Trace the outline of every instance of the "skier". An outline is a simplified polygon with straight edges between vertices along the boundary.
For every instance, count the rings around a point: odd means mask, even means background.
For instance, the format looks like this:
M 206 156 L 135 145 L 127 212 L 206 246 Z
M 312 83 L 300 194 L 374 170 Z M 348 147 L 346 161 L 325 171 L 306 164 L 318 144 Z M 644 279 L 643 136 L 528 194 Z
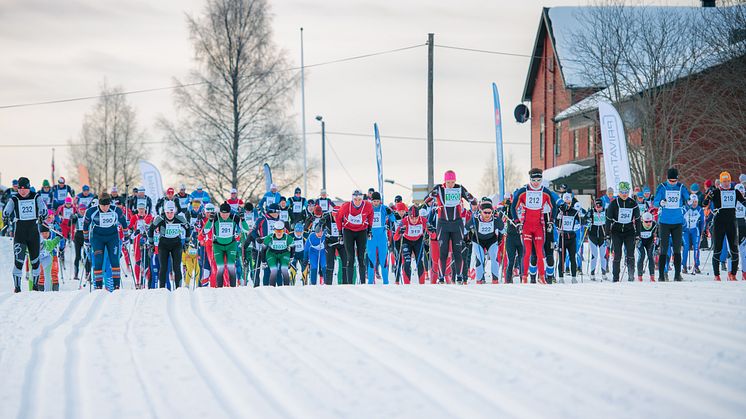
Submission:
M 40 230 L 41 239 L 39 260 L 40 268 L 40 275 L 37 287 L 37 291 L 46 291 L 50 289 L 53 291 L 59 291 L 59 273 L 60 263 L 56 249 L 62 239 L 58 234 L 54 238 L 50 238 L 51 234 L 49 227 L 42 223 Z M 46 286 L 51 282 L 51 287 Z
M 316 201 L 316 205 L 320 207 L 325 214 L 331 212 L 336 206 L 332 200 L 328 197 L 326 189 L 320 189 L 320 197 Z
M 83 254 L 86 250 L 84 248 L 85 241 L 84 238 L 84 230 L 85 216 L 87 208 L 84 204 L 80 204 L 78 208 L 78 212 L 72 216 L 70 221 L 74 229 L 73 238 L 75 252 L 74 269 L 74 280 L 80 280 L 79 273 L 79 268 L 80 264 L 83 259 Z M 90 272 L 91 263 L 90 259 L 86 258 L 84 268 L 86 278 Z
M 719 188 L 709 188 L 701 205 L 706 206 L 710 205 L 714 214 L 713 233 L 714 252 L 712 257 L 713 271 L 716 281 L 720 281 L 720 266 L 719 262 L 723 246 L 723 240 L 726 239 L 728 244 L 731 258 L 731 268 L 728 276 L 728 280 L 735 281 L 739 263 L 738 250 L 736 215 L 736 203 L 746 204 L 746 199 L 744 195 L 733 189 L 731 179 L 729 172 L 724 171 L 719 175 L 720 184 Z
M 50 185 L 50 180 L 44 179 L 42 184 L 42 188 L 37 192 L 42 198 L 43 201 L 49 210 L 51 210 L 54 199 L 54 193 Z
M 356 257 L 358 264 L 359 284 L 365 284 L 366 271 L 365 256 L 367 240 L 372 237 L 371 229 L 373 220 L 373 209 L 371 204 L 363 199 L 362 193 L 357 189 L 352 192 L 352 201 L 344 203 L 339 210 L 336 219 L 337 228 L 341 232 L 347 257 L 346 265 L 345 280 L 343 283 L 349 284 L 353 284 L 353 273 Z
M 703 209 L 698 204 L 698 198 L 696 194 L 692 193 L 689 198 L 688 205 L 684 211 L 685 225 L 683 235 L 683 246 L 682 273 L 688 273 L 687 269 L 690 245 L 693 249 L 694 253 L 694 263 L 691 274 L 697 274 L 701 273 L 700 268 L 700 249 L 699 242 L 704 226 L 705 215 Z
M 439 249 L 439 266 L 438 279 L 439 283 L 444 283 L 446 266 L 450 248 L 452 253 L 451 257 L 453 262 L 452 277 L 454 281 L 460 284 L 466 284 L 466 279 L 461 275 L 463 263 L 470 263 L 462 261 L 463 234 L 465 225 L 462 216 L 462 200 L 472 203 L 476 202 L 474 196 L 464 187 L 456 183 L 456 175 L 454 171 L 449 170 L 444 173 L 444 183 L 435 186 L 424 201 L 426 205 L 434 201 L 437 208 L 436 230 Z
M 504 283 L 513 283 L 513 278 L 515 269 L 519 270 L 519 277 L 522 277 L 523 273 L 522 267 L 523 253 L 524 249 L 518 222 L 521 218 L 521 214 L 513 215 L 510 210 L 512 197 L 506 200 L 505 205 L 504 221 L 506 222 L 505 245 L 504 278 Z
M 120 243 L 118 225 L 127 230 L 127 223 L 121 209 L 111 207 L 111 199 L 108 193 L 103 193 L 98 201 L 98 205 L 92 206 L 86 211 L 84 225 L 84 241 L 89 243 L 93 251 L 93 277 L 95 289 L 103 289 L 103 282 L 104 252 L 107 253 L 112 272 L 113 288 L 118 290 L 120 286 Z
M 541 169 L 534 168 L 529 171 L 530 183 L 519 189 L 515 192 L 511 208 L 512 219 L 518 219 L 517 209 L 522 207 L 522 218 L 520 223 L 524 246 L 522 283 L 527 283 L 527 277 L 532 247 L 536 254 L 539 279 L 539 283 L 545 283 L 544 252 L 545 230 L 552 233 L 553 229 L 551 221 L 547 222 L 544 211 L 545 207 L 552 208 L 552 198 L 547 188 L 542 186 L 543 173 Z
M 740 260 L 740 265 L 742 272 L 742 280 L 746 280 L 746 206 L 740 202 L 737 202 L 736 207 L 736 219 L 738 230 L 738 237 Z M 734 187 L 742 196 L 746 197 L 746 188 L 744 184 L 746 181 L 746 175 L 743 174 L 738 178 L 742 181 Z
M 476 279 L 478 284 L 483 284 L 486 282 L 485 277 L 485 264 L 488 259 L 491 264 L 491 283 L 496 284 L 500 282 L 498 276 L 500 260 L 498 252 L 500 244 L 503 240 L 503 232 L 505 228 L 503 220 L 503 214 L 494 210 L 491 202 L 487 201 L 482 201 L 479 207 L 480 209 L 478 215 L 474 216 L 469 224 L 469 232 L 476 256 Z
M 136 192 L 135 196 L 131 200 L 128 209 L 133 213 L 137 211 L 137 207 L 138 203 L 143 202 L 145 205 L 146 213 L 151 214 L 153 213 L 153 206 L 151 198 L 145 194 L 146 191 L 144 186 L 141 185 L 136 188 Z
M 73 198 L 68 196 L 65 200 L 64 204 L 58 207 L 56 211 L 56 214 L 60 221 L 60 228 L 62 235 L 62 241 L 60 245 L 60 249 L 61 257 L 64 263 L 64 251 L 66 247 L 66 243 L 72 236 L 72 229 L 71 218 L 75 212 L 75 209 L 73 205 Z
M 95 194 L 91 192 L 89 185 L 83 185 L 81 193 L 77 194 L 73 203 L 76 207 L 82 204 L 86 206 L 86 208 L 90 207 L 93 200 L 97 198 Z
M 16 294 L 21 291 L 20 286 L 23 266 L 27 250 L 30 261 L 34 287 L 38 284 L 40 272 L 39 263 L 40 239 L 39 226 L 47 215 L 47 208 L 40 196 L 30 190 L 30 182 L 28 178 L 22 176 L 18 181 L 18 194 L 10 197 L 3 210 L 4 225 L 8 223 L 11 218 L 15 220 L 15 232 L 13 241 L 15 257 L 13 275 Z
M 204 227 L 205 232 L 212 230 L 213 236 L 213 253 L 217 266 L 217 272 L 216 283 L 217 287 L 229 286 L 236 287 L 236 259 L 238 252 L 238 241 L 242 230 L 248 232 L 248 226 L 245 221 L 239 215 L 233 214 L 230 204 L 223 202 L 219 208 L 219 216 L 208 219 Z M 228 284 L 225 284 L 224 277 L 227 270 Z
M 165 289 L 168 278 L 168 268 L 170 260 L 174 277 L 174 289 L 179 288 L 182 278 L 182 236 L 191 236 L 191 227 L 183 214 L 177 212 L 176 204 L 172 201 L 166 201 L 163 206 L 164 211 L 162 215 L 158 215 L 153 221 L 148 230 L 149 245 L 153 246 L 155 231 L 158 230 L 159 287 Z
M 237 188 L 232 188 L 230 192 L 230 198 L 226 202 L 231 206 L 232 214 L 238 214 L 240 209 L 244 206 L 244 201 L 238 197 Z
M 588 237 L 591 256 L 590 265 L 590 279 L 595 282 L 595 278 L 596 267 L 600 265 L 602 277 L 603 281 L 607 279 L 608 263 L 606 256 L 607 247 L 607 238 L 611 234 L 606 228 L 606 212 L 603 201 L 601 198 L 595 200 L 593 210 L 587 213 L 587 221 L 589 224 Z
M 136 278 L 136 286 L 139 288 L 144 288 L 146 284 L 142 280 L 147 269 L 149 258 L 147 254 L 147 240 L 149 228 L 153 221 L 153 216 L 146 212 L 146 202 L 139 202 L 137 205 L 137 213 L 130 218 L 130 222 L 128 228 L 131 233 L 131 240 L 133 243 L 133 247 L 135 258 L 134 274 Z
M 323 227 L 326 238 L 325 242 L 326 258 L 326 273 L 324 276 L 324 281 L 325 285 L 331 285 L 336 263 L 336 257 L 339 256 L 340 260 L 338 276 L 338 283 L 342 283 L 346 281 L 346 275 L 345 274 L 347 262 L 347 258 L 353 258 L 353 255 L 348 255 L 345 248 L 336 220 L 338 216 L 338 210 L 335 206 L 331 212 L 323 213 L 322 206 L 316 206 L 314 217 L 322 217 L 320 222 Z
M 610 233 L 612 241 L 612 251 L 614 255 L 612 270 L 613 282 L 620 282 L 620 266 L 622 255 L 622 246 L 626 256 L 626 267 L 629 281 L 634 281 L 634 263 L 636 231 L 640 220 L 639 208 L 633 199 L 629 198 L 630 186 L 628 182 L 623 181 L 618 184 L 618 195 L 609 205 L 606 211 L 606 230 Z
M 306 216 L 306 199 L 301 196 L 301 188 L 296 187 L 294 191 L 294 195 L 288 199 L 288 205 L 290 208 L 290 221 L 292 225 L 296 225 L 299 222 L 304 223 Z
M 305 242 L 303 233 L 304 231 L 302 223 L 295 224 L 293 230 L 293 244 L 291 248 L 291 259 L 288 267 L 290 275 L 290 283 L 294 286 L 299 273 L 300 272 L 301 281 L 305 286 L 307 283 L 307 278 L 305 270 L 306 265 L 305 252 Z
M 572 284 L 577 283 L 577 267 L 576 250 L 577 252 L 576 235 L 577 225 L 581 223 L 582 218 L 580 213 L 572 202 L 573 198 L 572 194 L 565 192 L 562 198 L 562 205 L 558 208 L 558 212 L 556 218 L 556 224 L 560 232 L 560 244 L 559 244 L 561 265 L 559 269 L 559 282 L 564 284 L 564 262 L 567 254 L 569 256 L 571 279 Z
M 368 202 L 372 205 L 373 213 L 373 219 L 371 229 L 371 236 L 367 244 L 367 249 L 368 283 L 372 285 L 375 281 L 375 270 L 380 265 L 380 274 L 384 284 L 388 284 L 389 267 L 388 262 L 388 239 L 387 235 L 388 223 L 393 220 L 393 216 L 389 211 L 387 207 L 381 204 L 381 196 L 379 192 L 373 191 L 370 197 L 372 199 Z
M 186 191 L 186 185 L 182 183 L 179 188 L 179 192 L 175 195 L 178 201 L 178 207 L 182 213 L 186 214 L 190 211 L 189 206 L 193 199 Z M 200 201 L 201 204 L 201 198 Z
M 648 264 L 649 278 L 651 282 L 655 282 L 655 266 L 654 251 L 655 243 L 657 239 L 656 235 L 657 225 L 652 214 L 649 212 L 644 212 L 641 217 L 642 221 L 639 233 L 639 243 L 637 246 L 639 253 L 637 264 L 638 281 L 642 281 L 644 270 L 644 263 L 647 258 Z
M 52 206 L 55 211 L 59 206 L 63 205 L 67 197 L 73 198 L 75 195 L 74 190 L 69 186 L 65 184 L 65 177 L 59 177 L 57 185 L 53 189 L 53 199 Z
M 678 181 L 678 170 L 672 166 L 667 172 L 667 182 L 661 183 L 658 187 L 652 204 L 659 209 L 658 224 L 658 233 L 660 240 L 659 273 L 659 281 L 667 281 L 667 276 L 665 272 L 668 259 L 669 242 L 672 244 L 675 270 L 674 281 L 681 281 L 681 267 L 682 257 L 681 253 L 684 218 L 682 208 L 682 204 L 687 201 L 690 195 L 685 185 Z
M 426 271 L 424 264 L 424 243 L 427 239 L 425 235 L 427 227 L 427 219 L 419 215 L 419 211 L 416 206 L 412 206 L 409 210 L 409 216 L 403 219 L 393 235 L 393 240 L 401 242 L 400 252 L 401 256 L 397 260 L 396 275 L 401 268 L 402 279 L 404 284 L 410 284 L 410 280 L 412 276 L 412 256 L 414 256 L 418 274 L 419 284 L 424 284 Z M 375 198 L 378 192 L 374 192 L 373 197 Z
M 326 236 L 322 224 L 318 223 L 314 228 L 313 233 L 309 235 L 305 243 L 304 258 L 308 263 L 309 269 L 308 280 L 312 286 L 317 284 L 317 278 L 321 284 L 326 269 L 326 257 L 325 242 Z M 318 278 L 320 274 L 322 278 Z
M 128 209 L 128 206 L 126 201 L 125 200 L 125 196 L 121 195 L 119 195 L 117 186 L 115 184 L 111 189 L 110 195 L 112 200 L 112 203 L 123 209 Z
M 269 286 L 289 285 L 289 273 L 288 268 L 291 255 L 291 247 L 293 243 L 293 237 L 285 233 L 285 223 L 281 221 L 274 221 L 273 226 L 273 234 L 268 235 L 262 240 L 266 249 L 266 255 L 264 264 L 270 269 Z M 281 280 L 278 282 L 278 272 L 281 276 Z
M 205 191 L 204 190 L 202 185 L 198 183 L 195 190 L 189 195 L 193 198 L 191 199 L 197 198 L 203 202 L 203 204 L 211 203 L 211 200 L 209 194 Z
M 281 196 L 279 201 L 278 214 L 278 219 L 284 223 L 285 223 L 285 229 L 288 230 L 290 229 L 290 209 L 288 206 L 287 201 L 285 197 Z
M 270 205 L 275 204 L 279 205 L 280 200 L 281 196 L 275 183 L 270 184 L 270 191 L 267 191 L 261 199 L 258 205 L 259 210 L 266 213 L 267 210 Z
M 601 199 L 604 205 L 604 210 L 608 209 L 609 204 L 614 200 L 614 191 L 613 187 L 608 187 L 605 195 L 601 197 Z
M 177 213 L 183 213 L 183 212 L 180 206 L 180 201 L 176 197 L 174 188 L 170 187 L 166 190 L 166 195 L 160 198 L 157 202 L 155 207 L 155 211 L 157 215 L 164 215 L 164 206 L 166 202 L 174 202 Z
M 17 179 L 13 179 L 11 188 L 7 188 L 4 192 L 3 190 L 2 201 L 3 205 L 7 204 L 7 203 L 12 197 L 17 195 L 18 193 L 18 181 Z

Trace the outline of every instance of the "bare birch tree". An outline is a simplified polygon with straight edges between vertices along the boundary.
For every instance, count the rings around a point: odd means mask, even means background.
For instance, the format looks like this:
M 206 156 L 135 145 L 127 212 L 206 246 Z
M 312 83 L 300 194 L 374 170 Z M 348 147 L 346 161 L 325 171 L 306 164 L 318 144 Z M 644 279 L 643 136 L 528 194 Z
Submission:
M 136 113 L 133 107 L 127 103 L 126 96 L 122 95 L 123 88 L 119 86 L 111 87 L 105 82 L 101 86 L 100 97 L 90 113 L 86 114 L 83 121 L 80 137 L 69 141 L 70 145 L 69 161 L 75 169 L 81 165 L 88 169 L 90 185 L 96 192 L 107 191 L 114 185 L 122 186 L 134 183 L 138 178 L 138 161 L 148 154 L 144 144 L 144 131 L 138 127 Z
M 201 16 L 188 16 L 187 20 L 198 66 L 190 75 L 192 86 L 176 89 L 174 98 L 179 117 L 177 121 L 159 120 L 159 126 L 173 144 L 169 153 L 170 168 L 181 177 L 201 183 L 214 195 L 225 196 L 228 189 L 237 188 L 242 197 L 257 197 L 263 190 L 262 164 L 268 163 L 280 185 L 296 181 L 304 175 L 299 165 L 300 147 L 298 138 L 286 113 L 297 86 L 297 74 L 288 70 L 289 65 L 284 51 L 278 49 L 272 41 L 271 20 L 267 0 L 209 0 Z
M 494 150 L 488 161 L 483 173 L 480 185 L 480 190 L 484 196 L 490 196 L 499 193 L 498 177 L 497 172 L 497 163 Z M 515 164 L 512 153 L 506 153 L 505 156 L 504 180 L 506 193 L 511 193 L 521 186 L 523 177 Z

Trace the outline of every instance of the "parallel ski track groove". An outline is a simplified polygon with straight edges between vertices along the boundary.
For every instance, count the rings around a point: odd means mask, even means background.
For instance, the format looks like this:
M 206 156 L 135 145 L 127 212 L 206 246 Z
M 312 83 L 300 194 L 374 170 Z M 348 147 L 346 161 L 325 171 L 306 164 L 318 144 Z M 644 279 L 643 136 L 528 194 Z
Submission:
M 279 293 L 294 302 L 299 306 L 303 306 L 320 314 L 325 314 L 330 319 L 334 318 L 338 321 L 335 325 L 340 327 L 340 323 L 348 324 L 354 334 L 358 334 L 365 339 L 369 339 L 357 331 L 363 329 L 394 346 L 429 365 L 433 371 L 434 370 L 456 382 L 465 388 L 474 388 L 474 395 L 482 399 L 488 404 L 493 405 L 498 411 L 510 410 L 504 413 L 517 417 L 537 417 L 537 413 L 527 406 L 522 406 L 518 409 L 511 410 L 502 405 L 494 402 L 494 395 L 485 390 L 490 387 L 477 377 L 470 376 L 462 371 L 455 371 L 449 362 L 431 351 L 419 352 L 405 343 L 391 338 L 384 333 L 376 326 L 353 322 L 326 309 L 310 306 L 295 296 L 291 296 L 288 292 L 283 291 Z M 476 417 L 484 416 L 485 412 L 474 410 L 474 406 L 462 405 L 457 411 L 457 415 Z M 399 366 L 405 368 L 409 366 L 404 364 Z M 448 407 L 453 408 L 452 400 Z M 308 317 L 313 319 L 313 315 Z
M 21 401 L 17 417 L 21 419 L 34 418 L 36 413 L 35 409 L 37 401 L 36 396 L 38 393 L 39 381 L 41 380 L 39 368 L 40 362 L 36 362 L 40 355 L 48 356 L 43 347 L 46 346 L 51 335 L 57 328 L 69 320 L 71 315 L 84 300 L 87 293 L 80 293 L 75 296 L 55 322 L 44 327 L 39 335 L 32 340 L 31 345 L 31 352 L 29 361 L 25 368 L 24 381 L 21 391 Z
M 195 300 L 202 300 L 198 297 L 192 297 L 193 292 L 189 291 L 189 295 L 190 305 L 196 317 L 203 327 L 222 350 L 228 359 L 234 360 L 235 364 L 242 372 L 247 381 L 254 385 L 254 389 L 263 396 L 262 398 L 267 404 L 271 410 L 275 411 L 278 417 L 304 417 L 304 410 L 302 406 L 298 406 L 294 403 L 290 403 L 287 408 L 283 406 L 281 398 L 278 398 L 275 391 L 271 389 L 272 385 L 267 385 L 267 381 L 271 380 L 273 385 L 277 388 L 277 383 L 270 379 L 266 371 L 259 373 L 258 370 L 262 369 L 261 365 L 256 365 L 250 366 L 246 364 L 247 357 L 245 353 L 236 352 L 235 347 L 241 347 L 230 335 L 225 333 L 224 328 L 219 322 L 215 321 L 205 320 L 205 314 L 209 311 L 203 311 L 201 302 L 195 304 Z M 236 292 L 230 292 L 231 296 Z M 293 410 L 292 414 L 289 409 Z
M 473 326 L 475 322 L 472 316 L 467 320 L 459 316 L 448 316 L 441 313 L 437 310 L 433 310 L 432 304 L 428 304 L 407 299 L 399 295 L 394 295 L 384 292 L 377 292 L 375 296 L 371 295 L 369 290 L 355 288 L 354 293 L 366 300 L 370 301 L 377 304 L 382 304 L 395 309 L 410 310 L 418 312 L 427 316 L 437 317 L 449 321 L 454 321 L 469 326 Z M 552 395 L 562 391 L 566 401 L 577 394 L 571 388 L 567 387 L 567 383 L 563 382 L 548 374 L 544 374 L 543 372 L 526 362 L 513 358 L 510 361 L 513 365 L 523 370 L 526 375 L 531 375 L 537 378 L 544 384 L 550 384 L 552 391 Z M 464 343 L 469 347 L 476 348 L 481 347 L 483 343 L 471 338 L 462 337 L 459 337 L 459 343 Z M 604 403 L 600 403 L 595 400 L 584 399 L 585 403 L 593 404 L 596 411 L 601 411 L 608 408 Z M 500 393 L 496 393 L 493 397 L 500 397 Z M 513 400 L 504 400 L 504 402 L 509 402 Z
M 215 399 L 228 416 L 234 418 L 242 417 L 240 408 L 234 405 L 233 398 L 230 397 L 234 390 L 230 385 L 225 385 L 220 378 L 222 371 L 215 371 L 207 366 L 205 359 L 210 359 L 210 354 L 203 354 L 202 346 L 199 342 L 195 342 L 193 337 L 189 336 L 189 330 L 188 326 L 183 324 L 183 321 L 176 312 L 175 305 L 176 291 L 166 294 L 166 306 L 167 316 L 173 327 L 174 331 L 186 354 L 194 366 L 198 374 L 202 377 L 204 384 L 213 395 Z M 200 353 L 202 356 L 196 356 L 195 353 Z M 221 387 L 219 390 L 215 387 Z
M 82 416 L 78 411 L 80 400 L 71 400 L 72 392 L 88 392 L 95 389 L 85 387 L 79 383 L 76 383 L 75 376 L 80 380 L 80 371 L 78 366 L 80 357 L 80 346 L 78 341 L 83 334 L 85 330 L 89 329 L 94 322 L 98 317 L 101 306 L 108 291 L 99 291 L 95 297 L 86 314 L 72 327 L 70 331 L 64 339 L 65 348 L 64 373 L 65 392 L 66 396 L 65 401 L 65 417 L 71 419 L 75 419 Z
M 642 360 L 639 356 L 626 353 L 600 340 L 594 340 L 580 333 L 565 329 L 560 333 L 556 330 L 538 321 L 531 321 L 515 316 L 511 320 L 521 325 L 521 329 L 524 333 L 531 330 L 538 336 L 552 336 L 555 346 L 564 346 L 566 355 L 574 357 L 580 362 L 635 385 L 642 387 L 646 387 L 648 391 L 659 394 L 675 403 L 688 406 L 692 411 L 697 411 L 706 416 L 716 414 L 724 417 L 733 413 L 728 410 L 723 410 L 720 403 L 713 403 L 712 399 L 719 399 L 721 403 L 725 392 L 730 403 L 743 406 L 746 410 L 746 403 L 740 394 L 725 386 L 717 385 L 720 389 L 716 392 L 709 388 L 696 389 L 710 393 L 710 399 L 702 397 L 702 394 L 695 391 L 675 391 L 670 384 L 678 383 L 680 387 L 693 387 L 691 383 L 683 382 L 676 377 L 677 374 L 690 375 L 684 370 L 671 371 L 669 367 L 646 360 Z M 604 358 L 597 356 L 601 351 L 611 358 L 621 359 L 634 366 L 635 371 L 655 371 L 659 373 L 654 377 L 650 375 L 646 381 L 630 380 L 629 373 L 614 363 L 604 362 Z M 472 292 L 454 287 L 439 288 L 443 292 L 454 292 L 471 295 L 475 294 Z M 585 353 L 586 357 L 579 356 L 576 352 L 578 346 L 592 347 L 597 350 Z M 441 308 L 457 315 L 469 315 L 470 313 L 446 307 Z M 501 304 L 496 304 L 493 309 L 503 312 L 507 316 L 516 314 L 502 308 Z M 665 382 L 651 383 L 655 380 L 659 382 L 662 375 L 670 378 Z M 697 381 L 705 377 L 695 377 L 689 378 Z M 501 298 L 489 298 L 498 302 Z M 507 323 L 500 326 L 510 327 Z M 681 394 L 688 394 L 684 399 Z M 703 405 L 710 405 L 705 409 Z
M 142 392 L 152 418 L 167 417 L 168 407 L 163 404 L 159 399 L 158 404 L 158 408 L 156 408 L 156 403 L 150 394 L 157 394 L 156 390 L 150 386 L 149 382 L 144 379 L 144 371 L 134 350 L 134 340 L 132 336 L 132 325 L 135 314 L 139 314 L 138 308 L 141 298 L 145 294 L 141 292 L 136 292 L 134 302 L 129 316 L 125 324 L 124 339 L 128 347 L 129 357 L 139 384 L 139 388 Z M 157 414 L 159 409 L 163 415 Z

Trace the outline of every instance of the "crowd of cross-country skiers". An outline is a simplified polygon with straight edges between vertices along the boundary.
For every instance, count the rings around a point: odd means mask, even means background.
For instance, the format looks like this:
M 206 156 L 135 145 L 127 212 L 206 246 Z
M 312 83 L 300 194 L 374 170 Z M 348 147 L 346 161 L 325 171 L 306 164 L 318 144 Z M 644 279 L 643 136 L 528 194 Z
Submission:
M 420 205 L 406 205 L 398 195 L 390 205 L 383 204 L 379 192 L 354 190 L 349 202 L 334 202 L 322 188 L 317 199 L 306 199 L 298 187 L 290 197 L 282 197 L 274 183 L 257 203 L 244 202 L 233 188 L 229 199 L 217 205 L 200 185 L 189 194 L 182 183 L 178 192 L 170 187 L 155 205 L 142 186 L 133 189 L 131 196 L 119 194 L 116 187 L 97 195 L 85 184 L 77 195 L 61 176 L 54 187 L 45 180 L 38 191 L 22 176 L 3 195 L 2 235 L 13 236 L 15 261 L 13 272 L 15 292 L 20 292 L 24 276 L 33 291 L 58 290 L 68 242 L 74 249 L 74 278 L 82 286 L 112 290 L 121 288 L 121 259 L 136 288 L 220 287 L 229 286 L 332 285 L 336 273 L 337 284 L 442 283 L 512 283 L 515 277 L 523 283 L 564 283 L 565 275 L 574 284 L 586 258 L 589 280 L 607 280 L 610 261 L 612 282 L 642 280 L 646 273 L 650 281 L 669 281 L 668 272 L 672 268 L 674 281 L 682 281 L 682 273 L 701 273 L 700 249 L 711 247 L 714 279 L 720 281 L 720 269 L 728 270 L 728 280 L 736 280 L 739 261 L 746 281 L 746 175 L 742 173 L 736 183 L 726 171 L 716 179 L 688 187 L 679 180 L 677 168 L 668 169 L 666 179 L 653 190 L 646 186 L 632 188 L 628 182 L 621 182 L 585 209 L 565 184 L 556 192 L 545 186 L 541 169 L 530 169 L 528 184 L 496 201 L 486 197 L 478 200 L 457 182 L 454 171 L 445 172 L 443 183 L 436 185 Z M 587 239 L 588 259 L 582 250 Z M 473 255 L 476 265 L 470 270 Z

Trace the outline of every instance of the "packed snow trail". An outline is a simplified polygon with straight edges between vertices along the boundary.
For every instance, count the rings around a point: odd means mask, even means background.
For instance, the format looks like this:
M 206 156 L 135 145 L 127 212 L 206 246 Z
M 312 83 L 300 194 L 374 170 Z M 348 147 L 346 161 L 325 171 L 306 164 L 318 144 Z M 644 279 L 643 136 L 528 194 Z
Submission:
M 53 293 L 0 293 L 0 371 L 6 391 L 0 393 L 0 418 L 193 417 L 743 417 L 746 407 L 746 316 L 746 282 L 698 282 L 676 283 L 590 283 L 574 285 L 344 286 L 178 290 L 172 293 L 164 290 L 76 291 Z

